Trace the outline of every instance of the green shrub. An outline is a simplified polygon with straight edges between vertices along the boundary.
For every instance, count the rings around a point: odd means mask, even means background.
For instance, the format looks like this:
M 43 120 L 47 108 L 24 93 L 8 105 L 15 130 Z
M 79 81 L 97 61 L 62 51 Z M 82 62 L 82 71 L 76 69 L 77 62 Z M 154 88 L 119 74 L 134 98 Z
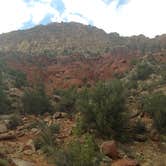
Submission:
M 0 166 L 9 166 L 9 162 L 8 161 L 4 159 L 0 159 Z
M 120 81 L 118 80 L 114 80 L 114 81 L 102 83 L 97 84 L 94 88 L 90 90 L 86 88 L 81 92 L 80 97 L 77 102 L 77 108 L 81 113 L 81 121 L 83 121 L 79 123 L 79 127 L 80 127 L 85 131 L 89 131 L 93 130 L 96 131 L 103 136 L 119 135 L 123 130 L 123 128 L 125 125 L 127 121 L 126 120 L 126 115 L 124 114 L 125 108 L 125 99 L 123 87 Z
M 43 114 L 47 112 L 52 112 L 52 107 L 48 97 L 44 91 L 43 87 L 38 89 L 30 91 L 26 91 L 24 94 L 23 99 L 22 97 L 24 112 L 30 114 Z
M 144 80 L 148 78 L 151 73 L 152 75 L 153 71 L 153 70 L 151 66 L 147 63 L 140 63 L 142 64 L 138 64 L 136 70 L 136 74 L 135 77 L 134 75 L 135 79 L 141 80 Z
M 77 99 L 77 95 L 78 96 L 75 88 L 71 87 L 72 88 L 61 90 L 57 90 L 53 93 L 60 96 L 61 98 L 60 102 L 57 105 L 57 110 L 61 112 L 65 112 L 72 113 L 75 109 L 75 104 Z
M 59 132 L 58 126 L 57 125 L 53 125 L 49 126 L 45 123 L 43 122 L 39 122 L 38 125 L 38 127 L 41 131 L 39 136 L 34 140 L 34 144 L 36 149 L 41 149 L 46 155 L 50 156 L 54 154 L 56 149 L 56 147 L 55 134 Z
M 10 69 L 9 68 L 9 73 L 13 78 L 15 81 L 15 85 L 17 88 L 21 88 L 20 87 L 28 85 L 26 73 L 23 72 L 18 70 Z
M 99 166 L 99 165 L 101 158 L 99 151 L 99 150 L 92 137 L 93 136 L 87 135 L 82 144 L 80 141 L 75 141 L 71 143 L 67 146 L 68 147 L 62 150 L 60 150 L 56 153 L 55 164 L 58 166 Z
M 128 88 L 129 89 L 137 89 L 138 88 L 138 84 L 136 80 L 129 80 L 126 85 Z
M 146 128 L 144 123 L 140 121 L 137 121 L 133 128 L 133 132 L 136 134 L 144 134 L 146 132 Z
M 5 114 L 9 112 L 10 107 L 10 103 L 4 91 L 4 87 L 2 86 L 0 86 L 0 114 Z
M 56 124 L 53 124 L 49 126 L 49 130 L 50 129 L 52 133 L 58 133 L 60 129 L 60 126 Z
M 159 92 L 152 94 L 146 97 L 144 101 L 143 102 L 143 107 L 144 111 L 149 113 L 153 118 L 156 126 L 160 132 L 164 132 L 165 134 L 166 130 L 166 95 L 163 94 Z
M 139 60 L 134 58 L 134 59 L 131 60 L 130 64 L 133 66 L 138 64 L 139 62 Z
M 11 129 L 16 129 L 18 125 L 19 126 L 21 123 L 21 117 L 20 119 L 19 115 L 14 115 L 10 117 L 8 127 Z

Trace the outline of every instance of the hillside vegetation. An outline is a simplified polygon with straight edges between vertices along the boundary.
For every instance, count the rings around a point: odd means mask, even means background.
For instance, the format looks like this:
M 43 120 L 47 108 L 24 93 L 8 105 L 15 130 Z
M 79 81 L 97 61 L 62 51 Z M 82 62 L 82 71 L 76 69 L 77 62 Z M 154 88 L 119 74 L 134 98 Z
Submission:
M 0 35 L 0 149 L 0 165 L 5 166 L 19 166 L 19 163 L 32 166 L 104 166 L 162 166 L 166 165 L 166 64 L 166 36 L 164 35 L 149 39 L 142 35 L 129 37 L 122 37 L 115 33 L 108 34 L 101 30 L 94 27 L 71 22 L 73 23 L 53 23 L 46 26 L 40 26 L 27 30 L 12 32 Z
M 5 52 L 16 52 L 21 54 L 21 55 L 25 54 L 32 55 L 45 55 L 49 56 L 70 55 L 77 54 L 85 56 L 85 57 L 90 56 L 98 56 L 112 51 L 114 53 L 120 49 L 124 53 L 132 51 L 144 53 L 155 52 L 162 51 L 166 49 L 166 36 L 164 35 L 158 36 L 152 39 L 150 39 L 142 35 L 130 37 L 122 37 L 117 33 L 112 33 L 108 34 L 102 30 L 95 27 L 89 25 L 89 26 L 78 23 L 73 22 L 67 23 L 61 23 L 52 23 L 46 26 L 41 25 L 28 30 L 22 30 L 8 33 L 0 35 L 0 51 Z

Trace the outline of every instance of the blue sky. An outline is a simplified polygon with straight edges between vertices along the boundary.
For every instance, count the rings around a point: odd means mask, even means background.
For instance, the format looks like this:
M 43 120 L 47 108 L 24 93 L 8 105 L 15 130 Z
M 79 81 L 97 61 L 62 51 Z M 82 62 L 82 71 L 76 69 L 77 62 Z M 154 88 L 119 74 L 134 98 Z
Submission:
M 0 33 L 3 33 L 15 30 L 22 29 L 26 29 L 41 24 L 45 25 L 51 22 L 68 22 L 73 21 L 78 22 L 89 25 L 93 25 L 104 30 L 109 33 L 112 32 L 117 32 L 124 36 L 128 36 L 142 34 L 151 37 L 165 33 L 166 33 L 166 22 L 163 20 L 166 16 L 166 0 L 4 0 L 0 0 L 0 21 L 1 19 Z

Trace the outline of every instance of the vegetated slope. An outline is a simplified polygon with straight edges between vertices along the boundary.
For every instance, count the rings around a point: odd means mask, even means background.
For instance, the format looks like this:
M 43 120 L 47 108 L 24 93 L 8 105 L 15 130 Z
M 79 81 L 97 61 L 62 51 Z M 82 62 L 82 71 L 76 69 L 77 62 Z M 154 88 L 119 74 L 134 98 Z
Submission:
M 112 33 L 108 34 L 102 30 L 92 26 L 80 24 L 80 23 L 71 22 L 69 23 L 52 23 L 45 26 L 40 25 L 28 30 L 21 30 L 8 33 L 0 35 L 0 50 L 3 52 L 9 51 L 7 52 L 20 52 L 21 55 L 25 54 L 32 55 L 47 55 L 51 56 L 64 55 L 80 54 L 86 56 L 95 56 L 110 52 L 111 51 L 116 53 L 117 49 L 121 49 L 123 51 L 138 51 L 142 53 L 147 52 L 153 52 L 160 51 L 166 48 L 166 35 L 158 36 L 156 38 L 150 39 L 142 35 L 129 37 L 122 37 L 116 33 Z
M 27 30 L 23 30 L 1 35 L 0 38 L 0 49 L 3 51 L 15 51 L 27 53 L 43 53 L 49 51 L 53 51 L 55 56 L 56 55 L 67 55 L 73 53 L 90 51 L 91 52 L 97 53 L 98 50 L 100 54 L 102 52 L 103 52 L 105 47 L 110 45 L 109 36 L 104 31 L 91 26 L 88 26 L 77 23 L 53 23 L 46 26 L 38 26 L 34 28 Z
M 38 26 L 28 30 L 21 30 L 0 35 L 0 58 L 7 60 L 7 64 L 11 67 L 25 72 L 30 83 L 39 80 L 39 79 L 43 81 L 50 91 L 57 88 L 63 88 L 75 85 L 79 87 L 85 84 L 92 84 L 99 80 L 108 80 L 118 75 L 122 75 L 132 67 L 130 61 L 134 58 L 138 58 L 146 54 L 158 54 L 165 57 L 166 41 L 166 36 L 164 35 L 151 39 L 148 38 L 142 35 L 130 37 L 122 37 L 115 33 L 108 34 L 102 30 L 92 26 L 89 26 L 78 23 L 71 22 L 69 23 L 53 23 L 46 26 Z
M 121 37 L 117 33 L 107 34 L 103 31 L 96 28 L 74 23 L 62 23 L 38 27 L 25 31 L 21 31 L 0 35 L 1 46 L 0 59 L 0 81 L 1 91 L 0 98 L 2 114 L 14 113 L 17 115 L 11 116 L 3 116 L 0 118 L 1 128 L 0 137 L 2 141 L 0 143 L 0 155 L 5 154 L 5 161 L 10 158 L 32 161 L 35 165 L 48 166 L 43 161 L 43 153 L 50 157 L 48 160 L 52 159 L 59 166 L 64 161 L 61 157 L 70 154 L 67 160 L 66 164 L 77 165 L 79 161 L 84 165 L 93 165 L 92 162 L 98 160 L 107 161 L 109 165 L 113 164 L 111 159 L 99 154 L 99 147 L 102 142 L 113 139 L 123 142 L 127 141 L 129 144 L 123 144 L 119 142 L 121 152 L 119 157 L 124 158 L 128 157 L 136 160 L 142 165 L 165 165 L 165 127 L 166 121 L 165 116 L 166 72 L 166 40 L 165 35 L 150 39 L 143 36 Z M 26 81 L 24 73 L 26 73 L 30 84 L 35 83 L 44 83 L 47 91 L 51 95 L 48 97 L 45 93 L 43 84 L 37 84 L 37 86 L 29 86 Z M 76 139 L 79 141 L 65 149 L 65 144 L 69 144 Z M 52 27 L 56 32 L 58 25 L 61 32 L 56 34 L 48 28 Z M 94 142 L 90 135 L 84 138 L 87 131 L 95 137 Z M 121 78 L 120 80 L 106 81 L 113 78 Z M 79 88 L 59 89 L 70 87 L 73 85 Z M 94 33 L 86 33 L 90 28 Z M 67 34 L 71 36 L 66 43 Z M 53 36 L 52 44 L 48 43 Z M 82 38 L 74 37 L 81 34 Z M 72 47 L 68 47 L 67 43 L 72 45 Z M 126 162 L 123 158 L 120 162 Z M 59 47 L 63 48 L 59 52 Z M 8 126 L 5 122 L 10 122 Z M 25 47 L 29 44 L 31 47 Z M 114 151 L 118 151 L 116 147 Z M 62 30 L 63 25 L 65 30 Z M 47 30 L 50 35 L 47 35 Z M 80 33 L 77 32 L 81 29 Z

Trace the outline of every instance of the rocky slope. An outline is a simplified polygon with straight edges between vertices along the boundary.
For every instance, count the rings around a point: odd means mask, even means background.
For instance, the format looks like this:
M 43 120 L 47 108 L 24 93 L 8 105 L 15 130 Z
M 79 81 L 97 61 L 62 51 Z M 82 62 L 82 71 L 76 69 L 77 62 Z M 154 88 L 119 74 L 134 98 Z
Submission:
M 122 144 L 113 140 L 107 140 L 96 136 L 97 143 L 104 155 L 101 165 L 104 166 L 135 166 L 139 165 L 148 166 L 163 166 L 166 164 L 165 157 L 166 151 L 165 134 L 160 136 L 157 130 L 154 126 L 154 121 L 152 117 L 143 112 L 141 101 L 146 95 L 150 95 L 156 92 L 161 92 L 166 95 L 166 76 L 165 72 L 166 66 L 166 36 L 164 35 L 151 39 L 147 38 L 143 35 L 130 37 L 121 37 L 116 33 L 108 34 L 98 28 L 75 23 L 55 23 L 45 26 L 39 26 L 28 30 L 18 31 L 0 35 L 0 84 L 1 82 L 1 76 L 4 80 L 5 90 L 12 105 L 11 110 L 14 115 L 22 112 L 22 96 L 27 89 L 32 89 L 34 85 L 40 81 L 44 84 L 51 100 L 55 106 L 54 111 L 57 111 L 59 102 L 64 99 L 60 96 L 54 95 L 55 90 L 66 89 L 72 86 L 76 86 L 78 93 L 84 86 L 93 87 L 97 81 L 106 81 L 115 78 L 120 78 L 126 90 L 130 89 L 126 95 L 126 107 L 129 113 L 130 130 L 137 122 L 141 122 L 141 126 L 137 126 L 139 132 L 141 127 L 141 133 L 134 134 L 130 131 L 133 141 L 131 142 Z M 40 121 L 44 121 L 48 127 L 57 124 L 61 127 L 59 133 L 54 133 L 54 139 L 61 148 L 75 139 L 74 129 L 76 125 L 77 114 L 71 117 L 66 113 L 59 111 L 53 114 L 46 113 L 43 115 L 19 115 L 19 120 L 11 114 L 0 116 L 0 160 L 6 160 L 13 166 L 47 166 L 51 165 L 48 158 L 44 154 L 41 149 L 36 149 L 33 141 L 41 134 L 41 130 L 34 122 L 40 123 Z M 143 70 L 138 71 L 140 63 L 145 64 L 153 69 L 145 80 L 138 79 L 138 74 Z M 29 85 L 22 83 L 16 89 L 15 81 L 20 81 L 17 76 L 21 74 L 15 71 L 20 71 L 26 73 Z M 68 96 L 66 100 L 70 100 L 73 96 Z M 102 145 L 106 145 L 104 151 Z M 146 69 L 143 64 L 144 69 L 142 75 Z M 143 134 L 142 131 L 142 123 L 143 125 Z

